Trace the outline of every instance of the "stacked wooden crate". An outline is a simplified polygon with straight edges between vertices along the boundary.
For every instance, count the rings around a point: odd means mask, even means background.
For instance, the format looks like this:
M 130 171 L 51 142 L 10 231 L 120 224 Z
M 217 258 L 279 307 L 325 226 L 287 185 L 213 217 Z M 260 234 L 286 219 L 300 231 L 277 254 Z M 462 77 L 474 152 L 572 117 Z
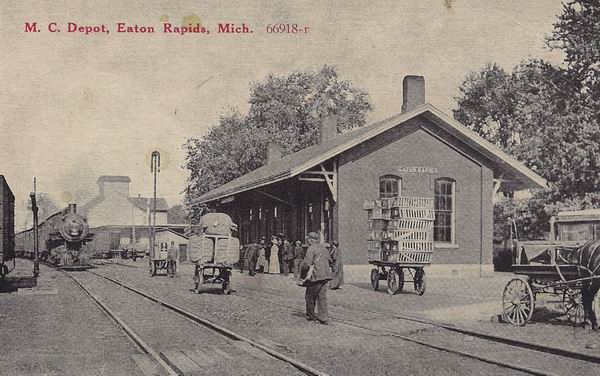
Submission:
M 368 237 L 367 244 L 369 261 L 394 262 L 409 264 L 430 264 L 433 248 L 433 223 L 435 215 L 433 198 L 399 196 L 392 198 L 387 198 L 364 201 L 364 208 L 367 212 L 368 220 Z

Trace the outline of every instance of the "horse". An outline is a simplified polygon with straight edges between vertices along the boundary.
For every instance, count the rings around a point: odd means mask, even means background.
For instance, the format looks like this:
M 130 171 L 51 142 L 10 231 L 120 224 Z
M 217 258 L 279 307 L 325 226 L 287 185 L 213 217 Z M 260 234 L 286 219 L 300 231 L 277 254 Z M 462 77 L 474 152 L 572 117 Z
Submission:
M 566 255 L 561 255 L 561 259 L 569 264 L 578 266 L 579 278 L 583 278 L 581 290 L 582 296 L 582 302 L 584 310 L 584 326 L 593 330 L 598 330 L 598 324 L 595 313 L 593 309 L 593 301 L 597 293 L 600 289 L 600 240 L 585 243 L 580 247 L 570 252 Z

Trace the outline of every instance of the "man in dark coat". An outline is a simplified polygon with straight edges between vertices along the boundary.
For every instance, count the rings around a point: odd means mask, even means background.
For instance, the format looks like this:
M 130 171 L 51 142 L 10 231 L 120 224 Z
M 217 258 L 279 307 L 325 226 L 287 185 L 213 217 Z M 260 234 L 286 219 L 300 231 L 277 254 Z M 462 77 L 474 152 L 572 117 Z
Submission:
M 176 265 L 178 257 L 178 250 L 173 241 L 172 240 L 170 247 L 168 248 L 167 255 L 168 264 L 167 269 L 168 274 L 171 278 L 175 276 L 176 270 Z
M 310 232 L 307 237 L 309 246 L 304 259 L 302 267 L 308 270 L 305 298 L 307 320 L 312 321 L 317 320 L 322 324 L 327 325 L 329 322 L 327 304 L 327 295 L 328 281 L 331 280 L 332 274 L 330 266 L 330 254 L 326 247 L 319 242 L 319 235 L 314 232 Z M 318 310 L 318 315 L 315 315 L 315 303 Z
M 300 271 L 305 254 L 306 253 L 304 247 L 302 247 L 302 243 L 298 239 L 294 248 L 293 253 L 293 258 L 294 256 L 293 262 L 294 278 L 298 279 L 299 277 L 300 279 Z
M 284 276 L 288 276 L 294 257 L 293 246 L 290 244 L 288 239 L 286 238 L 283 243 L 283 250 L 282 254 L 283 266 L 283 274 Z
M 238 264 L 240 272 L 241 273 L 243 273 L 244 268 L 246 268 L 247 263 L 246 258 L 246 254 L 248 246 L 243 247 L 245 246 L 240 245 L 239 260 Z
M 252 243 L 247 246 L 246 253 L 246 260 L 248 267 L 249 275 L 253 277 L 256 273 L 256 264 L 258 252 L 257 251 L 257 247 L 256 243 Z

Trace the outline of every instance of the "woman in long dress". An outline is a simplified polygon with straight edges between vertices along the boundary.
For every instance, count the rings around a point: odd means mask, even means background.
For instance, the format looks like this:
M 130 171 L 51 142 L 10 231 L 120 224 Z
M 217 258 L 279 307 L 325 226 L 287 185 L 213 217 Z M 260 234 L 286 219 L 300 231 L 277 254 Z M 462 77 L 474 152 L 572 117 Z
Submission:
M 344 282 L 343 273 L 343 267 L 342 256 L 339 247 L 339 243 L 336 241 L 334 241 L 330 250 L 330 254 L 332 262 L 332 266 L 333 276 L 329 283 L 330 289 L 334 290 L 339 289 Z
M 269 264 L 269 273 L 278 274 L 280 273 L 280 270 L 278 254 L 279 248 L 278 243 L 279 245 L 278 238 L 274 236 L 273 236 L 271 240 L 272 245 L 271 248 L 271 256 Z

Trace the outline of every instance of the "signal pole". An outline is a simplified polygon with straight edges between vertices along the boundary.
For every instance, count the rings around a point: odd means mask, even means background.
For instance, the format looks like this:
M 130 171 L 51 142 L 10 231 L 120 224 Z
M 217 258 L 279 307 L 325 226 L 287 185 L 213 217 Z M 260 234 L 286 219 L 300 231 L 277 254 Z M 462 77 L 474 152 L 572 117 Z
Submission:
M 34 178 L 34 191 L 30 193 L 30 197 L 32 206 L 33 218 L 34 243 L 34 268 L 33 273 L 35 277 L 39 276 L 39 249 L 38 226 L 38 208 L 36 200 L 36 178 Z
M 156 221 L 156 195 L 157 177 L 157 173 L 160 172 L 160 153 L 157 151 L 153 151 L 151 155 L 151 171 L 153 174 L 153 191 L 152 214 L 151 240 L 150 256 L 152 260 L 155 256 L 155 243 Z

